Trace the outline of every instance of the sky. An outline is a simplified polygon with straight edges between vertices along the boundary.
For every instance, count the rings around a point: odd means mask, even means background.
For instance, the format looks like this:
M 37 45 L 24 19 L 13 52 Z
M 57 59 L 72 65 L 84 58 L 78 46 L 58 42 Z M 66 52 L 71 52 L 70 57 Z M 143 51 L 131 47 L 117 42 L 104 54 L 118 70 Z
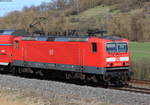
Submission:
M 22 10 L 22 8 L 26 6 L 27 7 L 29 7 L 33 5 L 36 6 L 40 5 L 42 2 L 49 2 L 52 0 L 0 0 L 0 17 L 5 16 L 10 12 L 13 11 L 18 10 L 18 11 Z

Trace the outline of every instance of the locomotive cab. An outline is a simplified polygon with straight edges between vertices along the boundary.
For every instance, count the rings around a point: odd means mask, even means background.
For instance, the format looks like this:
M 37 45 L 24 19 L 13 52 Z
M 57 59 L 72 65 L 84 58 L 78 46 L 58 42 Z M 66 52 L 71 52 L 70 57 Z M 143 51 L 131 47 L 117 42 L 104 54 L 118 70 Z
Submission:
M 106 43 L 106 52 L 107 56 L 106 61 L 107 62 L 106 67 L 116 67 L 129 66 L 129 55 L 128 51 L 129 53 L 128 49 L 129 51 L 128 47 L 128 43 L 126 42 L 122 42 L 116 41 L 118 42 L 110 42 Z
M 105 55 L 106 53 L 105 58 L 106 56 L 105 61 L 106 72 L 104 76 L 105 80 L 112 80 L 116 81 L 116 79 L 121 81 L 128 81 L 132 78 L 129 77 L 131 77 L 131 73 L 129 68 L 130 64 L 130 62 L 128 40 L 126 39 L 115 37 L 111 36 L 113 37 L 106 38 L 104 46 L 105 46 Z

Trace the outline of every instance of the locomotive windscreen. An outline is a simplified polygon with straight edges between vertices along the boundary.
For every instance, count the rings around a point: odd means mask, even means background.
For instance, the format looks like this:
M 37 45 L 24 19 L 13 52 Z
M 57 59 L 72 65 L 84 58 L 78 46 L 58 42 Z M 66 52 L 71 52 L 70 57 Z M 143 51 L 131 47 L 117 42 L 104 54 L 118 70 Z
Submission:
M 10 35 L 16 30 L 0 30 L 0 35 Z
M 112 43 L 107 43 L 106 48 L 107 52 L 112 53 L 117 53 L 115 52 L 119 53 L 124 52 L 128 52 L 128 44 L 124 42 L 117 42 L 119 43 L 114 42 Z
M 22 29 L 16 30 L 12 30 L 6 29 L 8 30 L 0 30 L 0 35 L 12 35 L 21 36 L 28 35 L 28 31 L 27 33 L 26 31 Z

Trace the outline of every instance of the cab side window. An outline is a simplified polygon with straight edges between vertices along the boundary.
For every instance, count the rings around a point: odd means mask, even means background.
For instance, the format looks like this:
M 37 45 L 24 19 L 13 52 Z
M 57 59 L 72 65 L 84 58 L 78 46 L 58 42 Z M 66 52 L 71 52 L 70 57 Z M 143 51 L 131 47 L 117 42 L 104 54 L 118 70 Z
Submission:
M 97 43 L 93 43 L 91 44 L 92 46 L 92 52 L 95 53 L 97 52 Z

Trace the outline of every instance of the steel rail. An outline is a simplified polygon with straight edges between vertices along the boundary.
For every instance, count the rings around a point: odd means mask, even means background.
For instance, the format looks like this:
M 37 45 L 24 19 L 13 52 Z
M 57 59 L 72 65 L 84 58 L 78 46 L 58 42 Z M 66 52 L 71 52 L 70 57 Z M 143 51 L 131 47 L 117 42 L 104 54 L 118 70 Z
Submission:
M 150 94 L 150 89 L 146 88 L 142 88 L 129 86 L 128 87 L 118 88 L 111 88 L 117 90 L 118 90 L 131 92 L 138 93 L 146 94 Z

